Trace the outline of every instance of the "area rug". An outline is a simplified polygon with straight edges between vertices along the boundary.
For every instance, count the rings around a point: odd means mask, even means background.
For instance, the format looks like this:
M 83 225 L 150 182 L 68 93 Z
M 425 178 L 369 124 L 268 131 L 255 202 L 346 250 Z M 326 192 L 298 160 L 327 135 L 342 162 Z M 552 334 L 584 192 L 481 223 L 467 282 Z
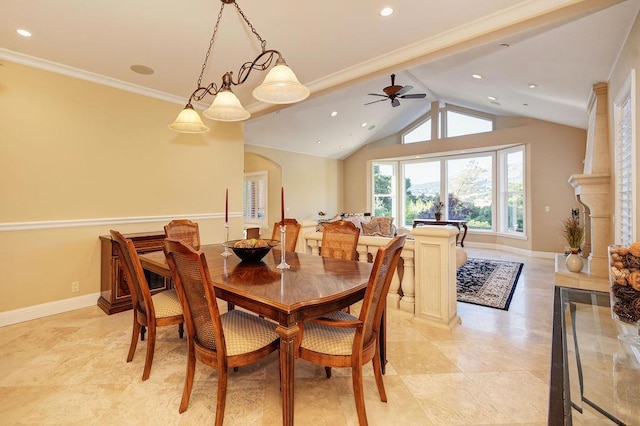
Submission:
M 503 310 L 508 310 L 521 271 L 524 263 L 474 258 L 469 258 L 465 264 L 457 270 L 457 301 L 475 304 Z

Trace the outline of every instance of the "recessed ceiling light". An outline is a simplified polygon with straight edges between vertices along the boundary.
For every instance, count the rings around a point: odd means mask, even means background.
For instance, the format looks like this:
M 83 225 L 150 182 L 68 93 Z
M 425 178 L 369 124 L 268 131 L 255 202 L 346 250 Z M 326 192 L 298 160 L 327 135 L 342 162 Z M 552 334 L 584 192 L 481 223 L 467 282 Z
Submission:
M 339 148 L 342 149 L 344 148 L 344 145 L 340 145 Z
M 538 85 L 534 83 L 529 83 L 528 86 L 530 89 L 534 89 L 538 87 Z
M 321 144 L 321 140 L 317 140 L 316 142 L 317 144 Z
M 361 128 L 362 126 L 363 128 L 367 126 L 368 123 L 364 122 L 361 124 Z
M 525 107 L 526 107 L 529 105 L 526 103 L 521 104 Z
M 499 45 L 502 46 L 500 47 L 506 48 L 510 47 L 510 45 L 506 43 L 503 43 Z
M 494 96 L 488 96 L 488 99 L 492 101 L 496 101 L 498 99 Z
M 338 112 L 336 111 L 334 111 L 330 113 L 331 117 L 334 117 L 338 115 Z
M 482 75 L 478 74 L 472 74 L 472 77 L 476 79 L 482 79 L 483 77 Z
M 149 75 L 153 74 L 155 71 L 151 68 L 144 65 L 135 64 L 130 66 L 130 69 L 134 72 L 139 73 L 137 74 Z
M 390 16 L 393 12 L 393 9 L 390 7 L 386 7 L 382 9 L 379 14 L 384 17 Z
M 16 32 L 20 35 L 24 37 L 31 37 L 32 34 L 28 31 L 23 29 L 17 29 Z

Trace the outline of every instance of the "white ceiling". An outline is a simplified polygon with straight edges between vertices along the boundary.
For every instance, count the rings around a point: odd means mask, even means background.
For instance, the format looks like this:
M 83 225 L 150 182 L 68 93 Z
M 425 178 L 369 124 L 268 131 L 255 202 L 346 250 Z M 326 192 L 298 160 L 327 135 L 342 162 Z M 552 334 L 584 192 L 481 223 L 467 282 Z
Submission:
M 233 88 L 243 104 L 254 116 L 245 124 L 245 143 L 332 158 L 343 158 L 365 144 L 395 133 L 430 110 L 430 101 L 446 102 L 501 115 L 527 116 L 577 127 L 586 128 L 586 105 L 592 83 L 606 81 L 640 7 L 640 0 L 371 0 L 327 0 L 294 5 L 288 0 L 237 0 L 240 7 L 270 48 L 281 52 L 302 83 L 313 91 L 309 100 L 286 107 L 256 103 L 249 93 L 265 76 L 255 70 L 244 85 Z M 1 0 L 0 5 L 0 58 L 43 68 L 176 102 L 176 115 L 194 88 L 221 3 L 217 0 L 62 0 Z M 260 47 L 231 4 L 226 6 L 203 83 L 219 82 L 225 71 L 237 73 L 241 64 L 256 58 Z M 412 93 L 428 93 L 423 100 L 404 100 L 395 109 L 387 102 L 363 105 L 377 99 L 367 93 L 382 93 L 391 73 L 396 73 L 396 84 L 414 86 Z M 155 69 L 152 75 L 138 75 L 128 68 L 135 63 Z M 386 5 L 394 7 L 394 14 L 384 19 L 377 14 Z M 27 29 L 34 35 L 27 39 L 16 34 L 17 27 Z M 470 77 L 473 72 L 485 76 L 480 81 Z M 537 89 L 528 89 L 527 83 L 537 83 Z M 499 106 L 486 98 L 495 95 Z

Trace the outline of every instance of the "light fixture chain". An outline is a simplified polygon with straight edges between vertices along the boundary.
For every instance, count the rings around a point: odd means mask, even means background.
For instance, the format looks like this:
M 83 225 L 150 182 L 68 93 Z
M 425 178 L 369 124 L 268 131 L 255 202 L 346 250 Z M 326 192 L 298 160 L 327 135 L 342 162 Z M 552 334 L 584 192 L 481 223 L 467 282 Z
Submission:
M 262 39 L 262 38 L 254 27 L 250 22 L 237 3 L 237 2 L 232 3 L 234 4 L 239 13 L 253 33 L 260 42 L 262 51 L 264 52 L 266 48 L 266 40 Z
M 213 32 L 208 49 L 205 56 L 204 63 L 203 61 L 201 72 L 198 79 L 197 84 L 198 87 L 201 87 L 202 80 L 210 55 L 215 39 L 219 26 L 223 12 L 225 4 L 223 1 L 222 3 Z

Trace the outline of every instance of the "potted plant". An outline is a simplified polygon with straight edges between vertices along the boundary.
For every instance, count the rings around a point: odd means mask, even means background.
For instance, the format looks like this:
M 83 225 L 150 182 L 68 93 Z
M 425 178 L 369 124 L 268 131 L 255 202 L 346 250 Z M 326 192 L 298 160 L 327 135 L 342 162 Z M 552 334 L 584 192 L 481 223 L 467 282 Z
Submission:
M 578 254 L 581 243 L 582 244 L 584 237 L 584 226 L 580 224 L 578 218 L 574 217 L 564 219 L 562 224 L 563 234 L 567 242 L 571 249 L 571 253 L 566 259 L 565 263 L 568 269 L 572 272 L 580 272 L 583 265 L 582 259 Z
M 444 208 L 444 203 L 440 201 L 435 201 L 433 204 L 432 208 L 435 216 L 436 221 L 440 221 L 441 219 Z

